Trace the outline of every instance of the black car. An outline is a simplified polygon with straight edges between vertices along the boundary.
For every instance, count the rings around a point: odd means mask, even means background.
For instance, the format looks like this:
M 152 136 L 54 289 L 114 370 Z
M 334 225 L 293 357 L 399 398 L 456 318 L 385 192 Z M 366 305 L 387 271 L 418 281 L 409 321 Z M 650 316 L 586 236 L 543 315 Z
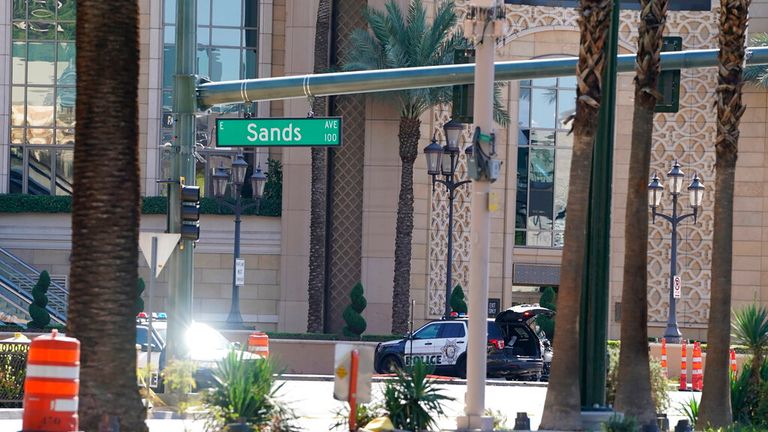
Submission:
M 405 338 L 377 344 L 374 368 L 379 373 L 385 373 L 410 364 L 417 359 L 435 367 L 435 373 L 454 375 L 462 378 L 466 377 L 466 355 L 468 318 L 464 317 L 429 322 Z M 542 342 L 531 327 L 531 319 L 541 313 L 552 314 L 551 310 L 534 305 L 522 305 L 505 310 L 494 319 L 487 319 L 487 376 L 514 379 L 539 380 L 544 372 L 544 364 Z

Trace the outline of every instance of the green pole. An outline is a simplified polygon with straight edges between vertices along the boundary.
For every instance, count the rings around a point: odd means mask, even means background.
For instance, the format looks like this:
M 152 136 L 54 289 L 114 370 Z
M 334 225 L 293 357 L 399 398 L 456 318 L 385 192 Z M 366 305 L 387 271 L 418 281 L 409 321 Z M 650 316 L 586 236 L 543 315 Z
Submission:
M 581 332 L 580 343 L 580 371 L 582 407 L 586 409 L 605 406 L 608 301 L 609 295 L 609 272 L 611 191 L 614 130 L 614 114 L 616 95 L 616 63 L 620 0 L 614 0 L 609 38 L 605 48 L 605 53 L 608 57 L 603 76 L 602 99 L 599 116 L 600 120 L 593 153 L 593 164 L 591 176 L 588 235 L 580 323 Z
M 196 55 L 196 0 L 178 0 L 177 5 L 176 47 L 177 51 L 173 99 L 173 108 L 176 121 L 175 128 L 175 140 L 172 145 L 171 181 L 182 182 L 187 185 L 195 185 L 195 160 L 193 156 L 195 140 L 196 86 L 196 78 L 194 74 Z M 187 350 L 184 341 L 184 333 L 191 323 L 192 314 L 193 278 L 194 268 L 193 241 L 181 239 L 171 259 L 169 267 L 169 300 L 167 358 L 186 358 Z M 181 226 L 180 205 L 181 207 L 180 184 L 170 183 L 168 212 L 170 221 L 169 232 L 179 234 Z

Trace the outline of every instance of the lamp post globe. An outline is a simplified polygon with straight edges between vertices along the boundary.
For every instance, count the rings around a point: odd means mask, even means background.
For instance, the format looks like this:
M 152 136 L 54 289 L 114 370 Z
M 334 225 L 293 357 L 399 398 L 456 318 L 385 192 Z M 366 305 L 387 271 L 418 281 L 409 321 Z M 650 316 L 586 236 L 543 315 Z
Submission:
M 427 171 L 429 175 L 434 176 L 440 174 L 441 168 L 441 160 L 443 155 L 443 151 L 442 147 L 438 144 L 434 136 L 433 136 L 432 140 L 428 146 L 423 149 L 427 164 Z
M 263 197 L 264 190 L 267 178 L 265 172 L 264 174 L 259 165 L 254 171 L 250 179 L 253 197 L 259 199 Z
M 247 162 L 244 159 L 242 154 L 238 154 L 235 159 L 232 163 L 232 181 L 238 188 L 244 184 L 246 173 L 248 166 Z

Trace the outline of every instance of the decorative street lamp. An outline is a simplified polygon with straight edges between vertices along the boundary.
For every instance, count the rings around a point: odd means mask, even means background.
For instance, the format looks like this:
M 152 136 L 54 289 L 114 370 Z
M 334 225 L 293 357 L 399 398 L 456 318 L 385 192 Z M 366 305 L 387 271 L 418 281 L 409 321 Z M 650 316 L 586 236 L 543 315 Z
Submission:
M 427 160 L 427 173 L 432 176 L 432 182 L 433 192 L 436 182 L 444 185 L 448 192 L 449 206 L 448 223 L 448 240 L 445 306 L 444 318 L 448 318 L 450 314 L 450 299 L 452 288 L 453 210 L 453 205 L 455 197 L 455 190 L 459 187 L 472 181 L 468 180 L 456 182 L 454 179 L 459 160 L 460 151 L 458 141 L 464 125 L 454 120 L 451 120 L 443 126 L 447 142 L 445 146 L 441 147 L 433 136 L 431 143 L 423 150 Z M 471 155 L 472 146 L 468 146 L 465 152 L 467 156 Z M 437 178 L 442 174 L 444 179 Z
M 238 154 L 232 163 L 231 174 L 232 193 L 234 202 L 230 202 L 225 199 L 227 184 L 230 180 L 230 173 L 220 165 L 212 175 L 213 193 L 219 204 L 233 211 L 235 216 L 234 248 L 233 259 L 233 268 L 232 297 L 230 311 L 227 318 L 227 323 L 233 326 L 242 326 L 243 320 L 240 312 L 239 297 L 239 288 L 236 275 L 237 267 L 237 261 L 240 257 L 240 233 L 241 213 L 250 209 L 259 207 L 266 181 L 266 176 L 258 165 L 250 178 L 251 189 L 255 202 L 243 205 L 241 193 L 245 180 L 248 165 L 242 154 Z
M 658 212 L 656 208 L 660 205 L 664 187 L 655 173 L 648 186 L 648 194 L 649 204 L 652 210 L 653 220 L 658 216 L 669 222 L 672 226 L 671 245 L 671 256 L 669 286 L 669 308 L 667 324 L 664 336 L 668 342 L 679 343 L 682 335 L 678 327 L 676 312 L 676 302 L 679 295 L 675 297 L 675 280 L 677 276 L 677 224 L 687 218 L 692 217 L 696 223 L 698 211 L 701 206 L 705 187 L 695 173 L 688 187 L 690 204 L 693 209 L 692 213 L 678 215 L 677 210 L 678 197 L 681 193 L 683 188 L 684 175 L 677 160 L 676 160 L 671 171 L 667 174 L 669 187 L 672 198 L 672 214 L 668 215 Z

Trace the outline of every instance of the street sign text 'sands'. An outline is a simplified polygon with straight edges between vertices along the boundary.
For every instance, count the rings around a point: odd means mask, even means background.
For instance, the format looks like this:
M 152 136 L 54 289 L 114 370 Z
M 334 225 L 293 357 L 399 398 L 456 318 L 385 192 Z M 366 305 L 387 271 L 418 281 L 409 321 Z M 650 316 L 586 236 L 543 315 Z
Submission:
M 311 147 L 315 146 L 340 147 L 342 139 L 341 117 L 324 117 L 322 118 L 220 118 L 216 120 L 216 147 Z

